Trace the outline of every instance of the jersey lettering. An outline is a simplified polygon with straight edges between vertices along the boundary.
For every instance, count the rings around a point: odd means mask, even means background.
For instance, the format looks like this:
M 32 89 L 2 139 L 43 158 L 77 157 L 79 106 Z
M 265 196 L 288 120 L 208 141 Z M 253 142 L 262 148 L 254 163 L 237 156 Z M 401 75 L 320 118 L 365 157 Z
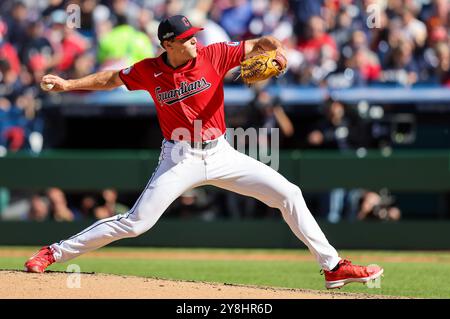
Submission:
M 207 82 L 203 76 L 201 79 L 190 83 L 186 82 L 181 82 L 180 87 L 172 90 L 161 92 L 161 87 L 156 87 L 155 92 L 159 102 L 162 104 L 164 103 L 168 105 L 171 105 L 182 100 L 202 92 L 210 88 L 212 83 Z

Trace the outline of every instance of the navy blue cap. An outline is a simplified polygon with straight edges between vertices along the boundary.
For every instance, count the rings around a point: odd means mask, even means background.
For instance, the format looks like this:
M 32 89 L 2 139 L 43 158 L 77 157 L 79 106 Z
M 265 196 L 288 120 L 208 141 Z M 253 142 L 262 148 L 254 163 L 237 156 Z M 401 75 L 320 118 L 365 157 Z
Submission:
M 194 34 L 204 29 L 203 28 L 193 27 L 192 25 L 186 17 L 182 15 L 176 15 L 165 19 L 159 24 L 158 31 L 158 37 L 161 42 L 165 40 L 171 39 L 173 38 L 180 39 L 189 37 Z

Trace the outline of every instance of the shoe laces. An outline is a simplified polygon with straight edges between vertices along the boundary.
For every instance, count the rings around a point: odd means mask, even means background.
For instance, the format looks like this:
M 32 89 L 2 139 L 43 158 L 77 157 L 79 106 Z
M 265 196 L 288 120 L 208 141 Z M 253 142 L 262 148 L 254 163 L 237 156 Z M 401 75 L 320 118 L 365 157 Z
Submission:
M 44 254 L 40 256 L 43 258 L 47 261 L 52 261 L 54 259 L 52 250 L 51 250 L 48 246 L 45 250 Z
M 342 259 L 339 263 L 339 267 L 344 266 L 353 266 L 354 268 L 355 264 L 354 266 L 351 261 L 347 259 Z M 327 270 L 322 269 L 319 271 L 320 275 L 324 275 L 324 274 L 326 271 Z M 329 272 L 332 272 L 332 270 L 327 271 Z
M 359 267 L 363 268 L 365 267 L 361 266 L 353 265 L 351 261 L 347 259 L 341 259 L 341 261 L 339 263 L 339 267 L 338 269 L 343 266 Z M 322 269 L 318 272 L 322 275 L 327 271 Z M 332 272 L 332 270 L 328 270 L 328 272 Z
M 340 266 L 348 266 L 357 268 L 361 269 L 365 269 L 366 267 L 367 266 L 359 265 L 352 264 L 352 262 L 346 259 L 345 259 L 341 262 Z
M 353 273 L 360 274 L 366 274 L 367 272 L 367 267 L 362 265 L 355 265 L 351 263 L 351 261 L 345 259 L 341 262 L 340 266 L 349 267 L 343 271 L 349 271 Z
M 345 265 L 349 265 L 350 267 L 350 265 L 354 266 L 351 261 L 347 259 L 343 259 L 339 264 L 340 266 Z

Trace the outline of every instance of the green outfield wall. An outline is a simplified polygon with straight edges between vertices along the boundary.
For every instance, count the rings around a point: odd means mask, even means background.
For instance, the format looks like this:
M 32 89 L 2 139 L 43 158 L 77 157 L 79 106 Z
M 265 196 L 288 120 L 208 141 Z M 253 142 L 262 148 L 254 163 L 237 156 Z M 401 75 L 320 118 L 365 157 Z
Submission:
M 292 151 L 281 151 L 279 158 L 279 171 L 291 181 L 297 184 L 305 191 L 321 191 L 336 187 L 363 187 L 373 189 L 387 187 L 392 191 L 443 192 L 450 191 L 450 150 L 434 151 L 420 151 L 404 150 L 394 152 L 388 156 L 383 156 L 379 151 L 374 151 L 361 158 L 352 153 L 346 154 L 334 152 Z M 151 151 L 47 151 L 37 156 L 26 154 L 14 154 L 0 158 L 0 186 L 16 189 L 40 189 L 51 186 L 60 187 L 67 191 L 99 190 L 106 187 L 113 187 L 121 191 L 140 191 L 146 184 L 157 164 L 159 152 L 154 150 Z
M 251 248 L 306 248 L 293 234 L 283 220 L 226 221 L 218 221 L 208 222 L 193 220 L 177 220 L 163 219 L 150 230 L 139 237 L 117 241 L 111 244 L 117 246 L 181 247 Z M 398 223 L 366 222 L 358 222 L 352 223 L 342 222 L 338 224 L 319 223 L 330 242 L 338 249 L 377 249 L 434 250 L 450 250 L 450 222 L 414 221 L 403 221 Z M 74 235 L 92 224 L 88 222 L 59 223 L 55 222 L 0 222 L 0 245 L 34 245 L 39 246 L 56 242 Z

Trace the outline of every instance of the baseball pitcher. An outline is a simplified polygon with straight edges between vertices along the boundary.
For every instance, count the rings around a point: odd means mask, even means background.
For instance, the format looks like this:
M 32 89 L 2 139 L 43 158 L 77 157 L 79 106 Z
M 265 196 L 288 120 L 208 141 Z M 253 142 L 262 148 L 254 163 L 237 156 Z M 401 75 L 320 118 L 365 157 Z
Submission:
M 241 194 L 253 197 L 279 210 L 292 231 L 309 249 L 324 271 L 326 288 L 338 288 L 350 282 L 366 282 L 382 276 L 383 269 L 376 266 L 369 267 L 354 265 L 349 261 L 341 258 L 328 241 L 308 209 L 300 189 L 270 167 L 234 149 L 225 139 L 224 100 L 223 80 L 228 70 L 241 65 L 241 77 L 245 83 L 251 84 L 283 73 L 287 66 L 287 62 L 282 44 L 275 37 L 267 36 L 247 41 L 217 43 L 204 47 L 197 43 L 195 34 L 203 29 L 193 27 L 186 17 L 177 14 L 162 21 L 158 29 L 158 37 L 165 52 L 158 57 L 145 59 L 123 70 L 99 72 L 79 79 L 66 80 L 54 75 L 44 75 L 41 86 L 47 91 L 62 92 L 74 90 L 109 90 L 124 85 L 130 90 L 146 90 L 154 100 L 160 127 L 164 137 L 158 164 L 143 191 L 128 213 L 101 220 L 72 237 L 42 248 L 24 264 L 27 271 L 41 273 L 54 262 L 64 262 L 123 238 L 136 237 L 152 228 L 170 204 L 185 191 L 203 185 L 212 185 Z M 200 122 L 199 130 L 194 128 Z

